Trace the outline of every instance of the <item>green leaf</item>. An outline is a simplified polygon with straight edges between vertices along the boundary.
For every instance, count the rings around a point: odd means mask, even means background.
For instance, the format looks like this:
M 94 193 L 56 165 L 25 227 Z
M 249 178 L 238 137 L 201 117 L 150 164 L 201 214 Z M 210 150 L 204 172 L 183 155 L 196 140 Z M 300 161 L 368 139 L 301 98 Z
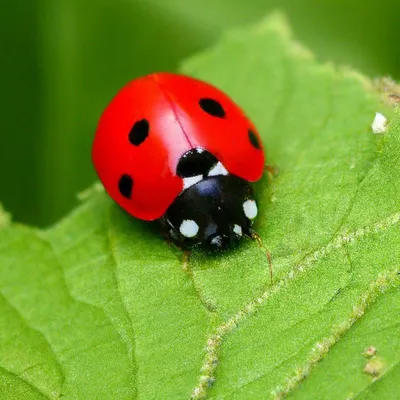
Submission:
M 400 337 L 399 333 L 400 181 L 400 113 L 393 111 L 386 98 L 392 88 L 379 93 L 368 80 L 350 69 L 319 64 L 305 49 L 292 40 L 284 19 L 276 13 L 255 27 L 229 33 L 213 48 L 184 63 L 183 71 L 217 84 L 241 104 L 260 129 L 267 151 L 269 163 L 280 168 L 278 177 L 264 177 L 257 185 L 261 213 L 256 224 L 263 246 L 246 239 L 239 249 L 212 257 L 196 250 L 188 259 L 159 235 L 152 225 L 132 219 L 106 196 L 98 185 L 83 195 L 83 203 L 57 225 L 45 231 L 13 224 L 1 213 L 0 227 L 0 397 L 10 399 L 60 398 L 75 399 L 148 399 L 227 398 L 242 399 L 295 397 L 302 398 L 396 398 L 399 388 Z M 391 121 L 384 134 L 373 134 L 370 123 L 379 110 Z M 271 284 L 266 249 L 272 254 L 274 280 Z M 377 353 L 366 359 L 365 349 L 374 347 Z

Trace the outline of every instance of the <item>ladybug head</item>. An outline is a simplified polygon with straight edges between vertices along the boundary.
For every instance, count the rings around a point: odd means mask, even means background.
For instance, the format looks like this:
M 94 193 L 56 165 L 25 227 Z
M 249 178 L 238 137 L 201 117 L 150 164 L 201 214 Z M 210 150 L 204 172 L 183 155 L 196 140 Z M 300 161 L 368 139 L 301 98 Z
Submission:
M 169 233 L 174 240 L 186 247 L 190 247 L 194 245 L 202 245 L 211 249 L 227 249 L 238 243 L 241 237 L 245 235 L 251 236 L 251 226 L 257 214 L 257 205 L 253 196 L 253 191 L 248 181 L 230 174 L 214 155 L 201 148 L 196 148 L 189 151 L 182 156 L 177 168 L 177 174 L 184 180 L 184 189 L 168 209 L 163 218 L 163 223 L 168 229 Z

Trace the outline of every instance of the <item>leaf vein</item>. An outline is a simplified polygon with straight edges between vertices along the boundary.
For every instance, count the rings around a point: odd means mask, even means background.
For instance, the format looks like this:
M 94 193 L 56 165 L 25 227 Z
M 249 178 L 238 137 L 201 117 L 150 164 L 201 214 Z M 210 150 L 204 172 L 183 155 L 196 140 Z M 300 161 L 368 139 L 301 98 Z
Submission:
M 284 398 L 298 387 L 301 382 L 305 380 L 316 366 L 328 353 L 331 348 L 340 341 L 340 340 L 351 328 L 358 320 L 364 316 L 367 309 L 381 296 L 388 290 L 392 288 L 400 285 L 399 272 L 399 268 L 394 268 L 379 275 L 377 279 L 370 283 L 369 287 L 366 292 L 360 297 L 355 305 L 346 319 L 339 324 L 333 326 L 330 335 L 315 343 L 309 354 L 308 359 L 304 365 L 298 367 L 291 378 L 287 380 L 284 386 L 278 387 L 271 393 L 274 399 L 279 400 Z
M 379 376 L 379 377 L 372 380 L 369 385 L 364 388 L 353 397 L 349 398 L 349 400 L 358 398 L 367 390 L 372 386 L 379 382 L 383 381 L 387 376 L 391 373 L 400 365 L 400 361 L 397 361 L 386 370 L 385 370 L 383 374 Z
M 120 288 L 120 284 L 118 276 L 116 272 L 116 268 L 118 264 L 117 259 L 115 252 L 115 246 L 112 232 L 110 228 L 110 220 L 108 218 L 106 228 L 106 234 L 113 264 L 112 273 L 114 279 L 117 292 L 120 299 L 120 302 L 123 308 L 123 312 L 127 317 L 130 322 L 131 329 L 133 334 L 129 341 L 127 338 L 122 338 L 126 344 L 127 348 L 133 367 L 133 371 L 135 375 L 134 380 L 134 388 L 137 395 L 136 377 L 138 372 L 138 365 L 135 356 L 135 347 L 134 328 L 132 318 L 124 301 Z
M 31 382 L 21 377 L 20 374 L 13 372 L 1 366 L 0 367 L 0 371 L 8 375 L 10 375 L 16 377 L 17 379 L 22 381 L 28 386 L 35 392 L 40 395 L 44 398 L 50 400 L 52 400 L 52 398 L 43 392 Z M 58 398 L 61 396 L 58 396 L 54 398 Z
M 307 272 L 314 263 L 336 250 L 368 235 L 386 230 L 400 222 L 400 211 L 384 219 L 377 222 L 371 225 L 363 227 L 353 232 L 346 234 L 339 234 L 334 238 L 325 246 L 315 251 L 303 259 L 302 263 L 296 265 L 281 279 L 271 288 L 264 291 L 262 295 L 257 298 L 252 300 L 243 307 L 238 313 L 219 325 L 209 337 L 206 344 L 204 360 L 201 369 L 201 373 L 197 385 L 192 392 L 191 399 L 202 399 L 206 397 L 208 388 L 208 382 L 215 381 L 215 372 L 218 362 L 218 356 L 221 345 L 226 336 L 234 330 L 242 320 L 251 316 L 261 307 L 265 304 L 270 297 L 276 294 L 295 279 L 297 279 Z

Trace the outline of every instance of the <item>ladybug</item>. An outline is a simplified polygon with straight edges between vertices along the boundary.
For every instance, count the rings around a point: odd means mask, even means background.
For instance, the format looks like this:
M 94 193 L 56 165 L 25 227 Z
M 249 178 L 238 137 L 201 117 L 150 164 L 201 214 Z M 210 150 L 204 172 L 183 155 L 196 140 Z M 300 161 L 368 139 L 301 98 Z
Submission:
M 92 157 L 95 169 L 107 192 L 123 209 L 136 218 L 148 221 L 158 220 L 171 238 L 181 247 L 188 248 L 199 245 L 212 249 L 227 249 L 239 242 L 242 236 L 253 237 L 252 225 L 258 211 L 251 183 L 260 179 L 264 171 L 265 157 L 260 137 L 254 125 L 234 101 L 216 87 L 195 78 L 171 73 L 155 73 L 133 80 L 121 89 L 104 111 L 99 121 L 92 148 Z

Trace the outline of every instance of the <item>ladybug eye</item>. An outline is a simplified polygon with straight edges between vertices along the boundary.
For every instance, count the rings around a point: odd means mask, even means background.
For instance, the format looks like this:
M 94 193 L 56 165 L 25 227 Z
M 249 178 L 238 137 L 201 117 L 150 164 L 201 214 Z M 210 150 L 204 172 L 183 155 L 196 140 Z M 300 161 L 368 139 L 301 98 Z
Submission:
M 133 180 L 130 175 L 125 174 L 120 177 L 120 179 L 118 185 L 119 190 L 120 194 L 126 198 L 130 199 L 131 197 L 132 192 Z
M 146 119 L 142 119 L 142 120 L 135 122 L 129 133 L 129 140 L 132 145 L 137 146 L 138 146 L 143 143 L 148 136 L 149 130 L 149 123 Z
M 216 117 L 220 118 L 224 118 L 225 116 L 225 111 L 222 106 L 219 102 L 213 99 L 209 98 L 204 98 L 200 99 L 199 104 L 203 111 L 204 111 L 210 115 Z
M 259 140 L 256 134 L 250 129 L 249 129 L 248 133 L 248 137 L 251 144 L 251 145 L 257 149 L 260 149 L 261 147 Z

